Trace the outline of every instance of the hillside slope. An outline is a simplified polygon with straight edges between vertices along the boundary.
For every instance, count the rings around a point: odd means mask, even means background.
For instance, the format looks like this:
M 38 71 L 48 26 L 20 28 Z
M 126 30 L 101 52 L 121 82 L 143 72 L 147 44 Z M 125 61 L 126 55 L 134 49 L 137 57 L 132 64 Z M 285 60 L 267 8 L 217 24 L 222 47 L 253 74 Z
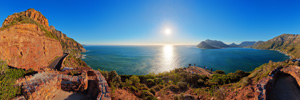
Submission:
M 300 35 L 292 34 L 283 34 L 281 35 L 276 37 L 272 39 L 265 42 L 263 42 L 254 46 L 253 47 L 253 48 L 260 49 L 277 50 L 278 50 L 282 52 L 286 53 L 293 57 L 299 58 L 300 56 Z

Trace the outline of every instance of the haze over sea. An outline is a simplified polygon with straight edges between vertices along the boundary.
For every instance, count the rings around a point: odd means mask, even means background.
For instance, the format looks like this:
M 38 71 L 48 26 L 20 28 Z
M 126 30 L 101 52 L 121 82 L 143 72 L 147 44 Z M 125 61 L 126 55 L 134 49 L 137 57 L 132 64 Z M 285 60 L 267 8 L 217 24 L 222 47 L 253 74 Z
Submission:
M 222 70 L 227 73 L 231 72 L 235 72 L 236 70 L 251 71 L 257 67 L 272 60 L 273 62 L 284 61 L 290 57 L 277 51 L 269 50 L 262 50 L 247 48 L 237 48 L 215 49 L 200 49 L 193 46 L 171 45 L 157 45 L 155 46 L 85 46 L 87 52 L 83 53 L 84 55 L 83 59 L 88 65 L 94 69 L 98 69 L 110 71 L 115 70 L 120 74 L 133 75 L 144 75 L 150 73 L 158 73 L 162 72 L 169 71 L 176 68 L 186 67 L 190 64 L 195 65 L 201 67 L 205 66 L 214 70 Z

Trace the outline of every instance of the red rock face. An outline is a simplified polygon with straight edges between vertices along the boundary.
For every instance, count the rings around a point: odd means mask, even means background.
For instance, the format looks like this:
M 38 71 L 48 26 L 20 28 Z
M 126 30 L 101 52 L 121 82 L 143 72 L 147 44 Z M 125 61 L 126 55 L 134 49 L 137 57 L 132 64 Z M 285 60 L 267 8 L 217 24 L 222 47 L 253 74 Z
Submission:
M 39 70 L 41 68 L 47 67 L 55 57 L 63 56 L 63 52 L 62 47 L 59 41 L 45 36 L 44 34 L 45 34 L 37 25 L 33 24 L 22 24 L 20 25 L 14 25 L 2 31 L 0 31 L 0 59 L 5 60 L 8 64 L 8 65 L 19 68 L 27 69 L 31 68 L 35 70 Z
M 4 26 L 10 23 L 14 20 L 14 18 L 22 16 L 25 16 L 30 18 L 42 25 L 47 29 L 50 30 L 49 24 L 48 21 L 45 16 L 43 16 L 40 12 L 33 9 L 29 9 L 23 12 L 17 13 L 16 13 L 7 17 L 3 23 L 2 26 Z

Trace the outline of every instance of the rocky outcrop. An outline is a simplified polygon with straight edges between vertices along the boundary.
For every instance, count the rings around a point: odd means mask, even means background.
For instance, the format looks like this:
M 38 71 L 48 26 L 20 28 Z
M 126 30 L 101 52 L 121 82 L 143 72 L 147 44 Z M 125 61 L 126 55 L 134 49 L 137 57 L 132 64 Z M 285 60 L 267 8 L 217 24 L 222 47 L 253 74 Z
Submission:
M 35 10 L 36 9 L 29 9 L 23 12 L 17 13 L 16 13 L 7 17 L 3 23 L 2 26 L 6 26 L 14 22 L 15 20 L 16 22 L 18 18 L 23 17 L 27 17 L 34 20 L 35 21 L 42 25 L 47 29 L 50 30 L 49 24 L 48 21 L 45 16 L 43 16 L 40 12 Z
M 48 65 L 53 59 L 57 57 L 62 56 L 63 53 L 61 43 L 57 40 L 52 38 L 46 37 L 44 31 L 39 27 L 35 24 L 17 24 L 19 25 L 14 25 L 8 28 L 1 31 L 0 32 L 0 59 L 5 60 L 10 66 L 20 68 L 27 69 L 31 68 L 35 70 L 39 70 L 40 68 L 44 68 L 48 66 Z
M 54 26 L 50 26 L 50 29 L 53 34 L 57 37 L 59 38 L 57 39 L 61 42 L 64 52 L 69 53 L 70 53 L 70 50 L 76 50 L 82 52 L 86 52 L 86 51 L 81 44 L 80 44 L 73 39 L 68 37 L 63 33 L 60 31 L 56 30 Z

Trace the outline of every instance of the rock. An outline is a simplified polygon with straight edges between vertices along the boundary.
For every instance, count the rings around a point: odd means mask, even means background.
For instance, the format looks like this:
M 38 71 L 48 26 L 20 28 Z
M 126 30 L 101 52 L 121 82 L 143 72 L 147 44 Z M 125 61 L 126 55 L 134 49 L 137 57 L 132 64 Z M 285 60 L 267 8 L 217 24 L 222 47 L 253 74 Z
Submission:
M 3 23 L 2 26 L 5 26 L 9 24 L 14 21 L 14 19 L 18 18 L 22 16 L 28 17 L 32 19 L 42 25 L 47 29 L 50 30 L 49 24 L 48 21 L 45 16 L 43 16 L 40 12 L 35 10 L 36 9 L 29 9 L 23 12 L 17 13 L 16 13 L 7 17 Z
M 0 31 L 0 57 L 2 60 L 6 60 L 9 66 L 25 69 L 29 69 L 31 68 L 35 70 L 39 70 L 40 68 L 47 67 L 50 62 L 56 57 L 62 56 L 63 52 L 62 47 L 59 41 L 45 36 L 44 33 L 37 25 L 33 24 L 21 24 L 19 25 L 14 25 L 2 31 Z

